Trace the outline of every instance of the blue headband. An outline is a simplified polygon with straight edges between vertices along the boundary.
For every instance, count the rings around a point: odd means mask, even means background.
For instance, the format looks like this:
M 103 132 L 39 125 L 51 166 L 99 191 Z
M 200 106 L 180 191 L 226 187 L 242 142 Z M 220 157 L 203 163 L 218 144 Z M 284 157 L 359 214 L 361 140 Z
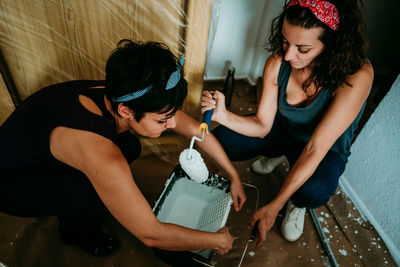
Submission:
M 181 73 L 180 70 L 183 66 L 184 62 L 184 55 L 182 55 L 179 61 L 179 65 L 177 67 L 176 71 L 173 72 L 170 76 L 167 82 L 166 87 L 165 89 L 168 90 L 176 86 L 179 81 L 181 77 Z M 118 97 L 112 98 L 112 101 L 117 102 L 126 102 L 140 97 L 147 93 L 152 87 L 150 84 L 149 86 L 129 94 Z

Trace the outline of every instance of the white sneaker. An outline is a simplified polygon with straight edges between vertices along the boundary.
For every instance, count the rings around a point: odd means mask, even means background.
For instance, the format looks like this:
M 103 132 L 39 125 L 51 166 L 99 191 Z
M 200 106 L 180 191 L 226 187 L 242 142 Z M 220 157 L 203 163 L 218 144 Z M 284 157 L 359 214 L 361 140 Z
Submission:
M 304 226 L 304 220 L 305 216 L 306 208 L 299 208 L 293 205 L 292 201 L 290 200 L 289 199 L 287 206 L 287 207 L 283 221 L 281 227 L 281 231 L 284 238 L 289 241 L 293 242 L 297 240 L 302 234 Z
M 286 157 L 283 154 L 282 156 L 275 158 L 271 158 L 261 157 L 257 160 L 252 163 L 251 168 L 253 171 L 259 174 L 268 174 L 270 173 L 280 164 L 287 161 Z

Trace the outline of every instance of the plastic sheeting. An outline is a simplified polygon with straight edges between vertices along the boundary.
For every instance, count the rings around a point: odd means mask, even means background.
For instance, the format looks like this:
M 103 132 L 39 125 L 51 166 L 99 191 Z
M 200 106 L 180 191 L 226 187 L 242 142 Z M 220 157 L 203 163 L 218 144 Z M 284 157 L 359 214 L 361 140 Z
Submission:
M 0 126 L 8 116 L 14 109 L 14 105 L 12 102 L 10 95 L 9 95 L 6 86 L 5 88 L 5 84 L 1 76 L 0 77 Z
M 198 118 L 200 114 L 199 106 L 204 70 L 209 24 L 211 13 L 211 0 L 203 1 L 177 0 L 141 0 L 90 0 L 86 1 L 38 0 L 1 0 L 0 5 L 0 47 L 22 100 L 43 86 L 63 81 L 78 79 L 104 79 L 105 61 L 120 39 L 127 38 L 138 41 L 158 41 L 167 44 L 173 53 L 178 57 L 184 52 L 186 59 L 184 69 L 186 78 L 189 84 L 189 95 L 184 104 L 184 110 L 192 116 Z M 0 124 L 12 110 L 13 105 L 3 83 L 0 87 L 1 107 Z
M 57 82 L 76 79 L 104 79 L 105 62 L 111 50 L 115 48 L 117 42 L 123 38 L 130 38 L 134 40 L 152 40 L 164 42 L 169 46 L 173 53 L 177 54 L 180 47 L 184 45 L 180 35 L 184 26 L 185 15 L 183 9 L 183 1 L 179 0 L 158 2 L 154 1 L 112 1 L 108 0 L 90 1 L 55 1 L 39 0 L 33 1 L 7 0 L 0 3 L 1 47 L 15 82 L 23 99 L 42 86 Z

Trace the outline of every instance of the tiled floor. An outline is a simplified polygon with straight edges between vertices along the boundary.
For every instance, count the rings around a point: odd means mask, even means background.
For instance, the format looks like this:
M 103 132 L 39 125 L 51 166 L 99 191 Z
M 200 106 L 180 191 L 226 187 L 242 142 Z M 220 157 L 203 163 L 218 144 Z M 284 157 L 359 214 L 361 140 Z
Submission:
M 101 266 L 117 267 L 140 266 L 170 266 L 157 258 L 153 249 L 146 247 L 112 218 L 108 218 L 106 224 L 120 239 L 122 246 L 116 254 L 105 258 L 94 258 L 74 247 L 64 245 L 59 242 L 57 231 L 57 221 L 54 217 L 18 218 L 0 213 L 0 261 L 10 266 L 38 266 L 42 267 L 51 266 Z M 317 215 L 337 262 L 341 266 L 396 266 L 383 241 L 371 225 L 363 220 L 351 202 L 339 188 L 328 204 L 316 210 Z M 329 262 L 309 213 L 307 211 L 304 233 L 298 241 L 291 243 L 284 240 L 280 234 L 280 224 L 282 220 L 282 214 L 279 215 L 275 224 L 262 247 L 257 249 L 254 242 L 250 243 L 241 266 L 330 266 Z M 248 199 L 240 213 L 231 211 L 226 223 L 235 239 L 233 248 L 228 254 L 216 257 L 207 265 L 224 266 L 238 266 L 240 259 L 249 236 L 247 223 L 256 208 L 257 190 L 259 191 L 259 207 L 269 202 L 277 192 L 289 169 L 287 163 L 280 164 L 270 175 L 258 175 L 249 170 L 253 160 L 234 163 L 240 174 L 243 182 L 252 186 L 244 186 Z M 144 139 L 144 155 L 132 164 L 132 170 L 136 182 L 151 205 L 156 201 L 173 168 L 178 162 L 177 158 L 180 152 L 189 145 L 189 141 L 174 145 L 168 145 L 161 149 L 149 146 Z M 231 107 L 233 111 L 242 114 L 253 113 L 256 109 L 256 90 L 243 81 L 237 81 Z M 215 171 L 211 162 L 205 159 L 211 172 Z M 163 160 L 151 153 L 152 150 L 162 155 Z M 221 85 L 209 84 L 209 88 L 217 88 Z M 185 266 L 196 266 L 196 262 L 190 262 Z

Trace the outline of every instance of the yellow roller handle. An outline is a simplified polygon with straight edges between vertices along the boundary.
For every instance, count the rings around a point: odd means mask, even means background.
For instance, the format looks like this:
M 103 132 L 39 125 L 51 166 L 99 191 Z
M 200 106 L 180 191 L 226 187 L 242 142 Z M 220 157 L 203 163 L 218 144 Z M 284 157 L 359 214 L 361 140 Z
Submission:
M 205 130 L 208 134 L 210 128 L 211 118 L 213 114 L 213 109 L 206 111 L 203 116 L 203 120 L 199 128 L 199 129 L 202 134 Z M 211 95 L 215 94 L 214 93 L 214 91 L 210 91 Z

